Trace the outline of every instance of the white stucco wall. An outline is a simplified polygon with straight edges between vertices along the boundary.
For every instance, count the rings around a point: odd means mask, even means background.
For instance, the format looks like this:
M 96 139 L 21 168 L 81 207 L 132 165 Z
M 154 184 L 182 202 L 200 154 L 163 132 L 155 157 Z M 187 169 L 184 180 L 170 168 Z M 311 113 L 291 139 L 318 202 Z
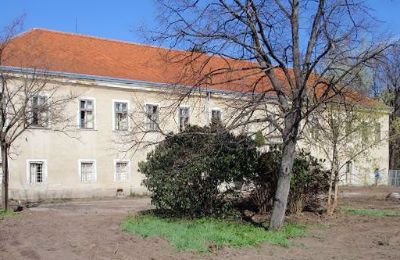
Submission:
M 78 99 L 68 105 L 66 109 L 67 113 L 72 115 L 75 126 L 71 128 L 68 134 L 55 132 L 47 129 L 33 129 L 23 134 L 17 141 L 13 147 L 10 163 L 10 198 L 35 200 L 43 198 L 72 198 L 102 196 L 115 196 L 118 189 L 123 189 L 124 195 L 137 194 L 143 194 L 147 191 L 141 184 L 144 176 L 138 172 L 138 162 L 145 160 L 147 152 L 152 148 L 141 149 L 136 151 L 121 152 L 121 145 L 114 140 L 121 140 L 118 133 L 112 129 L 113 107 L 113 100 L 128 100 L 130 104 L 130 110 L 138 120 L 144 120 L 144 115 L 139 113 L 146 103 L 154 103 L 160 106 L 160 113 L 161 125 L 165 131 L 178 131 L 178 111 L 168 115 L 170 109 L 162 109 L 170 106 L 170 100 L 166 99 L 160 88 L 148 87 L 142 85 L 98 82 L 87 80 L 75 80 L 63 78 L 59 78 L 52 83 L 60 86 L 64 92 L 72 91 L 78 95 Z M 221 108 L 223 120 L 229 120 L 229 113 L 226 109 L 224 99 L 217 95 L 212 95 L 210 99 L 203 97 L 191 98 L 185 105 L 190 106 L 190 124 L 204 125 L 209 123 L 212 108 Z M 386 175 L 388 164 L 388 143 L 384 142 L 380 148 L 371 152 L 370 161 L 359 163 L 366 167 L 357 174 L 360 181 L 353 181 L 362 184 L 371 183 L 371 175 L 373 181 L 373 169 L 377 167 L 384 170 Z M 78 129 L 77 120 L 79 105 L 78 101 L 79 97 L 89 97 L 95 99 L 95 130 Z M 47 164 L 47 176 L 44 182 L 39 184 L 29 184 L 27 164 L 28 160 L 45 160 Z M 79 173 L 79 162 L 83 159 L 92 159 L 96 161 L 97 177 L 96 183 L 81 183 Z M 114 163 L 116 159 L 130 160 L 130 166 L 129 180 L 123 182 L 115 182 L 114 177 Z M 388 118 L 386 115 L 382 122 L 382 131 L 388 131 Z M 157 133 L 146 136 L 152 140 L 159 138 Z

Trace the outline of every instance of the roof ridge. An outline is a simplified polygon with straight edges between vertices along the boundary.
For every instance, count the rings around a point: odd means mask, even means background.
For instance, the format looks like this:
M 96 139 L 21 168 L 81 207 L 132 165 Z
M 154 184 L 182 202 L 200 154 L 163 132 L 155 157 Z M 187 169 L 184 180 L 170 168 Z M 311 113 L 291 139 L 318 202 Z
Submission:
M 50 29 L 46 28 L 34 27 L 30 29 L 17 35 L 17 37 L 35 31 L 42 31 L 66 35 L 70 35 L 79 37 L 99 40 L 117 43 L 121 43 L 131 45 L 141 46 L 145 47 L 149 47 L 157 49 L 164 49 L 170 51 L 186 52 L 187 50 L 178 49 L 165 47 L 142 43 L 140 43 L 124 40 L 115 39 L 98 36 L 85 34 L 81 33 L 68 32 Z

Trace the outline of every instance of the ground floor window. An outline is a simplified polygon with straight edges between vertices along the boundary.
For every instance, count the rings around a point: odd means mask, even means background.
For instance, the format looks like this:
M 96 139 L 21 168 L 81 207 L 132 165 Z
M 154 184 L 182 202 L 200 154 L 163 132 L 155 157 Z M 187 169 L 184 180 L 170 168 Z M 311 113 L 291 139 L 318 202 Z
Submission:
M 79 164 L 80 170 L 80 178 L 82 183 L 88 183 L 95 182 L 96 180 L 96 164 L 94 160 L 80 160 L 80 166 Z
M 211 122 L 214 123 L 221 123 L 222 121 L 222 113 L 220 109 L 218 108 L 213 108 L 211 112 Z
M 129 161 L 115 161 L 115 181 L 120 182 L 126 181 L 128 180 L 129 172 Z
M 46 164 L 44 160 L 29 160 L 28 163 L 28 179 L 30 184 L 37 184 L 45 182 L 45 177 Z

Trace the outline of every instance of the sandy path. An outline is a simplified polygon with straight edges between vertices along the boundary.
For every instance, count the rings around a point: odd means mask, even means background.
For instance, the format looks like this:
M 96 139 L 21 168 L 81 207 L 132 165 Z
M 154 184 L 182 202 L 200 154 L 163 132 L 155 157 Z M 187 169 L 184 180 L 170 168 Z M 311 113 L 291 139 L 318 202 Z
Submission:
M 149 208 L 149 200 L 145 198 L 138 199 L 102 200 L 95 201 L 85 200 L 43 205 L 31 209 L 25 210 L 16 217 L 10 217 L 0 220 L 0 259 L 157 259 L 312 259 L 400 259 L 400 217 L 363 217 L 344 214 L 338 214 L 334 217 L 328 219 L 318 217 L 312 214 L 304 214 L 297 219 L 302 222 L 309 223 L 307 237 L 293 239 L 294 245 L 288 248 L 264 244 L 254 248 L 225 248 L 215 254 L 202 255 L 190 253 L 178 253 L 161 238 L 152 238 L 144 239 L 121 232 L 120 223 L 127 214 Z M 348 207 L 371 208 L 380 208 L 400 210 L 400 203 L 384 201 L 385 190 L 357 190 L 345 193 L 341 204 Z

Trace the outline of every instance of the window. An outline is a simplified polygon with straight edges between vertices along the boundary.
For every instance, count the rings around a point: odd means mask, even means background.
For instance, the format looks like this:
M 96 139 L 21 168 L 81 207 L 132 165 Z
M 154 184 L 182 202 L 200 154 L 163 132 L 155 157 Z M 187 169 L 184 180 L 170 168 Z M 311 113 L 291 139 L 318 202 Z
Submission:
M 79 127 L 85 129 L 94 129 L 94 100 L 92 99 L 84 99 L 80 100 L 79 122 Z
M 222 121 L 222 117 L 221 110 L 219 109 L 212 109 L 211 116 L 211 122 L 214 123 L 220 123 Z
M 88 183 L 95 182 L 96 180 L 96 165 L 94 160 L 81 160 L 80 163 L 80 178 L 82 183 Z
M 368 134 L 369 131 L 368 126 L 366 123 L 362 123 L 361 126 L 361 140 L 363 145 L 365 146 L 368 141 L 369 137 L 368 139 L 369 132 Z
M 43 127 L 47 127 L 48 125 L 48 112 L 47 97 L 42 95 L 37 95 L 33 97 L 32 98 L 32 115 L 31 122 L 33 126 Z
M 187 107 L 180 107 L 179 110 L 179 130 L 181 131 L 185 130 L 185 129 L 189 124 L 189 108 Z
M 352 130 L 353 125 L 351 121 L 346 121 L 345 124 L 345 135 L 347 138 L 350 137 L 351 133 L 352 135 L 353 128 Z
M 156 105 L 150 104 L 146 104 L 146 130 L 149 131 L 154 131 L 158 130 L 159 112 L 158 106 Z
M 28 179 L 30 184 L 39 184 L 45 182 L 45 174 L 46 168 L 45 161 L 41 160 L 32 160 L 28 161 Z
M 129 162 L 127 161 L 115 161 L 115 181 L 120 182 L 126 181 L 128 180 L 129 172 Z
M 380 142 L 381 140 L 381 125 L 378 123 L 376 123 L 375 126 L 375 142 Z
M 352 161 L 347 161 L 346 163 L 345 174 L 346 184 L 351 184 L 352 175 L 352 171 L 353 167 Z
M 115 101 L 114 104 L 114 130 L 120 131 L 124 131 L 128 130 L 128 104 L 127 102 L 123 102 Z
M 319 135 L 320 123 L 318 119 L 319 118 L 313 117 L 310 119 L 310 123 L 309 125 L 311 137 L 313 139 L 318 139 Z

